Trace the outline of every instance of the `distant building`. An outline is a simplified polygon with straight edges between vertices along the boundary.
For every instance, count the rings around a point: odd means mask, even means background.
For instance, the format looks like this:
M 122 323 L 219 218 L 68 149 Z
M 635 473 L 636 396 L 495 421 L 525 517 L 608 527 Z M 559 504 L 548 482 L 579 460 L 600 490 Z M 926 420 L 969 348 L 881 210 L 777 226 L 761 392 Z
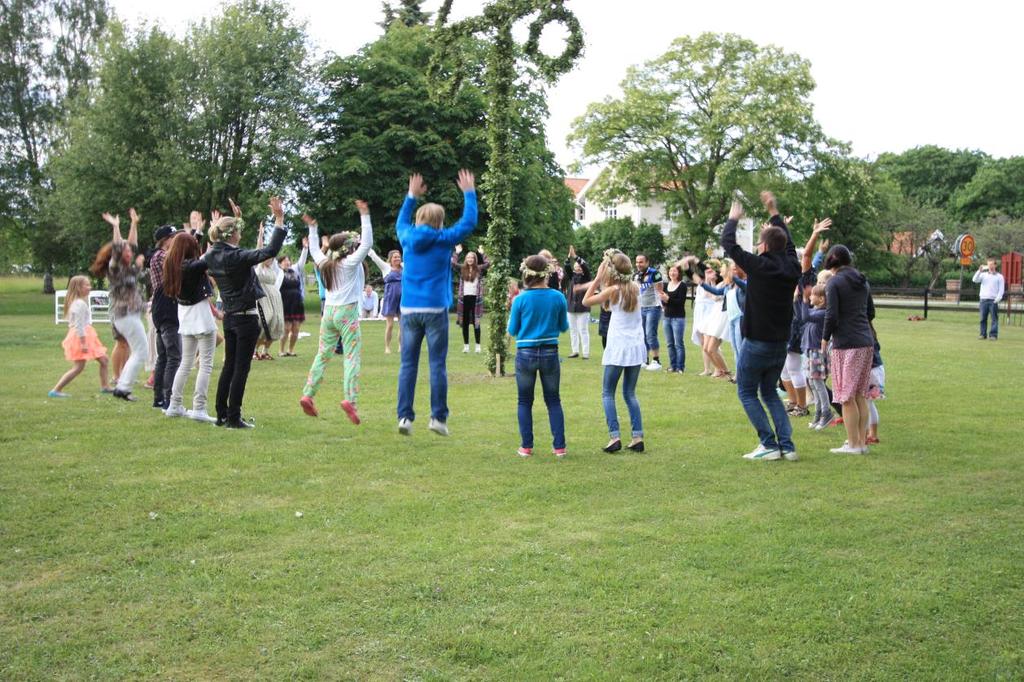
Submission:
M 564 178 L 565 185 L 574 193 L 576 205 L 575 227 L 588 227 L 595 223 L 611 218 L 631 218 L 636 225 L 645 222 L 659 226 L 663 234 L 667 236 L 676 223 L 667 216 L 664 202 L 652 200 L 642 205 L 629 201 L 608 205 L 596 202 L 588 197 L 589 192 L 600 177 L 600 172 L 592 178 Z

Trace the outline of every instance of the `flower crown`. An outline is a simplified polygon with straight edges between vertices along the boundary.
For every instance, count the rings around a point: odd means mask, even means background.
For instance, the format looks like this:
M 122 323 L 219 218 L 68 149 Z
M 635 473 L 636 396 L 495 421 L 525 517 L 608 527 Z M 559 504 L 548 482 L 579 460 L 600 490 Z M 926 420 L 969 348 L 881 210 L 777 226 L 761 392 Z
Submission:
M 621 283 L 629 283 L 632 279 L 632 272 L 626 273 L 619 272 L 612 261 L 613 257 L 622 252 L 614 248 L 608 248 L 603 255 L 603 263 L 606 267 L 605 271 L 608 277 L 612 280 Z
M 338 260 L 351 255 L 357 249 L 361 242 L 361 235 L 354 232 L 344 232 L 345 238 L 341 248 L 329 250 L 328 255 L 331 260 Z
M 237 231 L 241 231 L 244 227 L 244 224 L 242 218 L 235 218 L 233 224 L 226 224 L 218 227 L 218 231 L 222 239 L 229 237 Z
M 548 261 L 544 269 L 539 271 L 529 268 L 526 263 L 527 259 L 523 259 L 519 269 L 525 279 L 526 277 L 535 278 L 546 278 L 555 272 L 554 266 Z

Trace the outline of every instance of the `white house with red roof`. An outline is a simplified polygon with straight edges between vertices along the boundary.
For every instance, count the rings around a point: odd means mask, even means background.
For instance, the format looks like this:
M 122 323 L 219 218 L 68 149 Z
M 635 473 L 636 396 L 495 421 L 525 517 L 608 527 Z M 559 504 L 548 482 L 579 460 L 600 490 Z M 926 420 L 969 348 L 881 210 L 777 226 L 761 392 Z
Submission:
M 628 201 L 607 205 L 589 199 L 588 194 L 600 176 L 600 172 L 592 178 L 568 177 L 564 179 L 565 184 L 574 194 L 576 205 L 576 227 L 588 227 L 593 224 L 607 219 L 629 217 L 636 224 L 643 222 L 658 225 L 666 236 L 676 223 L 667 216 L 664 203 L 654 200 L 641 205 L 634 202 Z

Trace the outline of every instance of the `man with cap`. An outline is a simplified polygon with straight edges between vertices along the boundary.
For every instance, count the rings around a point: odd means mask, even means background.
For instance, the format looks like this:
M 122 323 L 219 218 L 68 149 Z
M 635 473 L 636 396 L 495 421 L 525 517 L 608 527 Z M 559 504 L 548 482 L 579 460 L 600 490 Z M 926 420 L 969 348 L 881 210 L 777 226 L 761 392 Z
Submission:
M 154 235 L 155 249 L 150 257 L 149 271 L 152 295 L 151 304 L 151 315 L 156 334 L 156 343 L 157 357 L 154 369 L 153 387 L 154 391 L 153 407 L 163 409 L 168 408 L 173 381 L 181 360 L 181 344 L 176 299 L 164 295 L 163 286 L 164 262 L 166 254 L 165 248 L 171 237 L 178 231 L 173 225 L 162 225 L 155 230 Z

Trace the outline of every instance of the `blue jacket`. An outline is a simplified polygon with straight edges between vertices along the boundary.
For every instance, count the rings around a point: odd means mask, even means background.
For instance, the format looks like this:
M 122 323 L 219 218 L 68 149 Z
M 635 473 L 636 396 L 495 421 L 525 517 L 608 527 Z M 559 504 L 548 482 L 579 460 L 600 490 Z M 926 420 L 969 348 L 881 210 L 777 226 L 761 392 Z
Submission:
M 449 310 L 453 301 L 450 267 L 450 257 L 455 246 L 465 240 L 475 229 L 477 221 L 477 199 L 475 191 L 464 192 L 464 210 L 459 222 L 448 228 L 438 229 L 428 225 L 414 225 L 412 221 L 416 198 L 406 195 L 396 223 L 396 230 L 403 252 L 404 261 L 401 306 L 402 312 L 432 312 Z
M 518 348 L 548 345 L 557 345 L 560 333 L 568 330 L 567 306 L 565 296 L 558 290 L 548 288 L 528 289 L 521 290 L 513 301 L 507 327 L 507 332 L 516 339 Z

